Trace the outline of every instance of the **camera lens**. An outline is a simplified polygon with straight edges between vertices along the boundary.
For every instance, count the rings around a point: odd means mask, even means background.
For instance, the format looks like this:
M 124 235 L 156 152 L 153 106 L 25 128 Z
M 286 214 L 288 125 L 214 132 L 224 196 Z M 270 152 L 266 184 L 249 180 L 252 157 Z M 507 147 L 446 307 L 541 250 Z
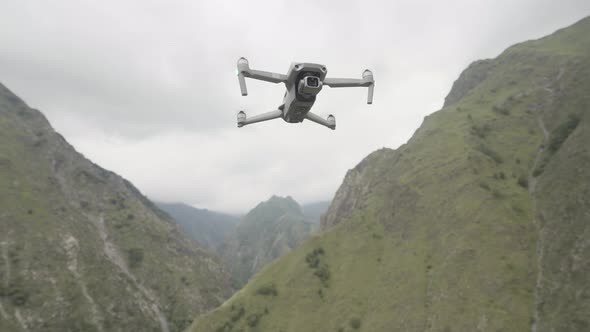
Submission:
M 319 83 L 319 82 L 318 78 L 314 77 L 307 77 L 307 85 L 311 87 L 318 87 Z

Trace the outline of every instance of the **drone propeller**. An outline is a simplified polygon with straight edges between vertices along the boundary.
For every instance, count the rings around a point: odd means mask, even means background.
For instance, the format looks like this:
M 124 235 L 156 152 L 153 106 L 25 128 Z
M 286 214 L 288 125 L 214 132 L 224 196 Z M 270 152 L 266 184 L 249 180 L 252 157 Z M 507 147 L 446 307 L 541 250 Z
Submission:
M 243 57 L 242 57 L 238 60 L 237 67 L 237 72 L 242 96 L 246 96 L 248 95 L 246 83 L 244 73 L 250 70 L 249 67 L 248 60 Z
M 371 82 L 368 88 L 367 104 L 372 104 L 373 99 L 374 87 L 374 80 L 372 72 L 370 70 L 366 69 L 363 73 L 363 80 Z

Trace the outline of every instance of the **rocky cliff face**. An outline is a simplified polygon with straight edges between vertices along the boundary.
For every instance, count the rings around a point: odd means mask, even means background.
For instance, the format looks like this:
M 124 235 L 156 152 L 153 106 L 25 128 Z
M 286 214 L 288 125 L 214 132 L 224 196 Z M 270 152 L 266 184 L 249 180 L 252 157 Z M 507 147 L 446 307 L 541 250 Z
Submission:
M 190 323 L 193 317 L 218 305 L 231 294 L 230 277 L 214 257 L 180 234 L 173 222 L 147 199 L 130 183 L 119 176 L 94 164 L 75 151 L 51 126 L 40 112 L 30 108 L 1 84 L 0 87 L 0 331 L 180 331 Z
M 427 117 L 408 143 L 395 150 L 383 149 L 372 154 L 348 173 L 322 223 L 323 231 L 265 269 L 222 306 L 194 323 L 192 331 L 236 331 L 253 328 L 259 331 L 581 331 L 590 328 L 590 278 L 590 147 L 590 17 L 550 36 L 511 47 L 497 58 L 476 63 L 468 68 L 455 83 L 443 109 Z

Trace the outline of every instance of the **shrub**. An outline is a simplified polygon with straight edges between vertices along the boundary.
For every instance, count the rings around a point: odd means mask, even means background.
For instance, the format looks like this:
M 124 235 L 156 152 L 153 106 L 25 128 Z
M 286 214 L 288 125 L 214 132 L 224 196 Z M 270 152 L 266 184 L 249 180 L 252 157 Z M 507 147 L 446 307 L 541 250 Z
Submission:
M 489 185 L 488 184 L 484 182 L 480 182 L 479 185 L 482 189 L 489 191 L 490 189 Z
M 492 109 L 493 109 L 494 112 L 504 115 L 508 115 L 510 114 L 510 110 L 508 108 L 505 104 L 500 105 L 496 104 L 497 105 L 494 105 Z
M 514 204 L 512 206 L 512 210 L 519 215 L 524 215 L 525 213 L 524 209 L 518 205 Z
M 139 248 L 132 248 L 127 251 L 128 256 L 129 266 L 132 268 L 136 268 L 140 266 L 144 258 L 144 256 L 143 249 Z
M 493 179 L 500 180 L 504 180 L 506 177 L 505 173 L 502 171 L 498 172 L 500 173 L 494 173 L 493 177 L 495 178 Z
M 233 324 L 230 322 L 225 322 L 224 325 L 221 326 L 214 331 L 217 332 L 224 332 L 231 331 L 232 327 L 233 329 Z
M 247 319 L 247 322 L 250 327 L 255 327 L 258 323 L 259 319 L 259 315 L 257 314 L 252 314 L 254 315 L 250 315 Z
M 10 291 L 9 294 L 11 301 L 14 306 L 22 306 L 26 304 L 29 298 L 29 293 L 19 288 L 15 288 Z
M 526 176 L 522 175 L 518 178 L 517 184 L 518 182 L 518 185 L 526 189 L 528 189 L 528 180 Z
M 495 162 L 500 165 L 503 161 L 502 157 L 495 151 L 489 147 L 483 144 L 480 144 L 477 148 L 477 150 L 489 157 Z
M 568 120 L 560 125 L 552 132 L 550 136 L 550 140 L 548 148 L 553 153 L 557 151 L 565 141 L 577 127 L 580 121 L 579 116 L 575 115 L 570 115 Z
M 317 292 L 320 298 L 323 299 L 324 297 L 323 291 L 321 287 Z
M 311 252 L 306 255 L 306 263 L 307 261 L 309 267 L 312 268 L 317 268 L 319 264 L 320 260 L 319 256 L 324 254 L 324 250 L 322 247 L 318 247 Z
M 499 199 L 504 198 L 504 194 L 498 190 L 496 189 L 495 188 L 492 192 L 492 196 L 497 199 Z
M 540 165 L 534 169 L 532 175 L 534 176 L 532 177 L 537 177 L 543 173 L 544 171 L 544 165 Z
M 359 329 L 361 325 L 361 320 L 358 318 L 352 318 L 351 320 L 350 318 L 349 325 L 354 329 Z
M 323 282 L 321 283 L 327 284 L 330 278 L 330 274 L 328 266 L 325 264 L 321 266 L 313 273 Z
M 245 308 L 242 306 L 241 305 L 237 311 L 238 312 L 233 313 L 231 317 L 230 318 L 232 322 L 235 322 L 239 320 L 244 316 L 245 312 Z M 234 311 L 233 309 L 232 311 Z
M 268 295 L 277 296 L 278 294 L 278 292 L 276 287 L 274 284 L 270 284 L 268 285 L 264 285 L 257 289 L 256 294 L 264 296 L 270 296 Z
M 491 131 L 491 127 L 487 124 L 485 124 L 481 126 L 473 124 L 471 128 L 471 134 L 472 134 L 482 139 L 485 139 L 488 133 Z

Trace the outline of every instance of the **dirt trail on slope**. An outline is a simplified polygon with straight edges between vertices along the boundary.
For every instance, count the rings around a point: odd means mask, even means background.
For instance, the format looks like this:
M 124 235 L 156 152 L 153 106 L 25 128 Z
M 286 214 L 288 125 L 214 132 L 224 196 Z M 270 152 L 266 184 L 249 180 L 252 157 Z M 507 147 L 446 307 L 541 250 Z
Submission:
M 144 298 L 138 298 L 138 300 L 142 301 L 143 306 L 151 311 L 157 318 L 160 324 L 162 332 L 169 332 L 169 328 L 167 320 L 164 314 L 161 312 L 159 304 L 155 295 L 148 289 L 139 282 L 138 282 L 136 277 L 130 271 L 123 257 L 122 257 L 114 243 L 110 242 L 103 216 L 102 215 L 97 218 L 89 215 L 88 216 L 94 223 L 96 225 L 104 245 L 104 252 L 108 259 L 126 275 L 140 291 Z M 150 303 L 146 302 L 146 298 Z
M 538 116 L 538 125 L 543 134 L 543 143 L 538 150 L 532 167 L 529 174 L 529 194 L 532 200 L 533 222 L 537 229 L 537 242 L 536 246 L 537 266 L 537 275 L 535 285 L 534 297 L 533 320 L 531 327 L 531 332 L 537 332 L 540 319 L 539 312 L 542 302 L 539 293 L 542 287 L 544 278 L 542 266 L 544 255 L 544 241 L 543 230 L 537 216 L 537 206 L 536 193 L 537 179 L 533 174 L 539 163 L 550 137 L 549 131 L 546 128 L 543 118 L 543 114 Z M 564 88 L 560 81 L 565 72 L 565 68 L 561 67 L 556 77 L 551 83 L 546 85 L 541 88 L 549 93 L 549 104 L 553 104 L 554 90 L 551 86 L 559 82 L 559 90 Z
M 64 238 L 63 242 L 63 246 L 66 252 L 67 258 L 67 268 L 74 276 L 78 285 L 79 286 L 84 297 L 89 304 L 92 314 L 91 320 L 97 329 L 97 330 L 102 332 L 103 328 L 101 323 L 102 319 L 95 301 L 88 292 L 87 286 L 78 269 L 78 258 L 79 244 L 77 239 L 73 235 L 69 235 Z
M 537 330 L 539 319 L 539 310 L 541 303 L 539 294 L 543 281 L 543 272 L 542 268 L 543 254 L 543 238 L 541 226 L 536 215 L 537 211 L 536 190 L 537 180 L 533 173 L 539 162 L 544 151 L 544 147 L 549 139 L 549 134 L 541 117 L 539 117 L 538 122 L 544 136 L 544 141 L 540 148 L 538 149 L 533 166 L 530 171 L 529 178 L 529 193 L 532 200 L 533 214 L 533 222 L 537 228 L 537 234 L 538 236 L 536 248 L 537 264 L 537 273 L 534 296 L 533 321 L 531 325 L 531 332 L 537 332 Z
M 5 277 L 4 284 L 5 282 L 5 287 L 8 288 L 10 282 L 11 274 L 11 266 L 7 248 L 8 244 L 6 241 L 2 241 L 1 243 L 0 241 L 0 245 L 2 248 L 2 256 L 4 260 L 6 268 Z
M 15 309 L 15 315 L 16 319 L 20 325 L 21 327 L 24 331 L 28 331 L 27 324 L 26 326 L 26 321 L 25 321 L 20 313 L 20 311 L 17 307 L 17 309 Z
M 2 251 L 2 255 L 4 262 L 5 267 L 6 269 L 4 277 L 4 282 L 5 288 L 8 288 L 10 280 L 11 272 L 11 268 L 10 261 L 8 255 L 7 247 L 8 243 L 4 241 L 3 240 L 0 244 Z M 4 308 L 1 301 L 0 302 L 0 315 L 4 320 L 8 320 L 10 318 L 9 317 Z

